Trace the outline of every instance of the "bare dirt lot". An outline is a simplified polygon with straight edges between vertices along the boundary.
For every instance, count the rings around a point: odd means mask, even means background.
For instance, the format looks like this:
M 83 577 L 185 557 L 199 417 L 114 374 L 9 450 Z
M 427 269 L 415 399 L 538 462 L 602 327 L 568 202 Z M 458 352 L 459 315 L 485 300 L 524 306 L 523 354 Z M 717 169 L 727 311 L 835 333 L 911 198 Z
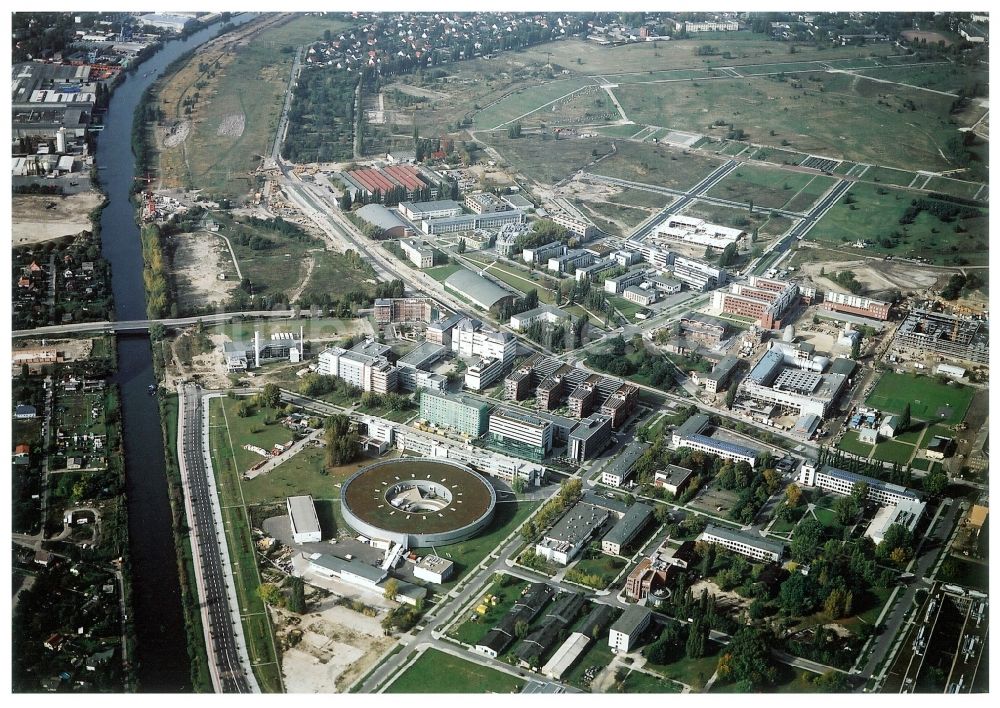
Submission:
M 234 137 L 240 137 L 243 133 L 245 128 L 246 118 L 245 114 L 241 113 L 227 115 L 220 124 L 217 130 L 217 135 L 224 135 Z
M 14 195 L 12 201 L 12 245 L 17 246 L 38 243 L 70 235 L 75 235 L 91 228 L 89 213 L 101 204 L 103 196 L 94 190 L 65 196 L 53 195 Z
M 283 651 L 282 663 L 287 693 L 325 693 L 346 691 L 354 681 L 366 674 L 379 658 L 393 647 L 397 640 L 384 636 L 378 618 L 367 617 L 342 606 L 334 604 L 334 598 L 327 598 L 319 603 L 313 612 L 302 616 L 299 624 L 289 624 L 288 619 L 300 619 L 284 612 L 277 611 L 277 635 L 283 646 L 288 646 L 289 638 L 301 632 L 301 638 L 296 645 Z
M 831 274 L 848 270 L 854 273 L 856 279 L 864 285 L 867 292 L 875 292 L 893 289 L 898 289 L 904 292 L 936 287 L 943 277 L 945 282 L 951 273 L 944 274 L 938 270 L 919 265 L 880 261 L 862 258 L 853 260 L 845 258 L 834 263 L 828 260 L 801 263 L 802 274 L 808 276 L 819 288 L 841 290 L 829 277 L 819 275 L 822 269 Z
M 179 306 L 183 308 L 224 303 L 238 284 L 229 251 L 224 242 L 219 236 L 206 233 L 184 233 L 177 237 L 178 246 L 174 258 L 175 271 L 178 279 Z M 227 279 L 221 281 L 218 276 L 223 272 Z
M 908 30 L 901 33 L 902 37 L 909 41 L 918 40 L 925 40 L 929 43 L 934 44 L 938 42 L 943 42 L 945 47 L 950 46 L 953 42 L 946 36 L 937 32 L 930 31 Z
M 167 128 L 157 128 L 157 133 L 162 147 L 167 149 L 172 148 L 181 144 L 185 141 L 190 131 L 192 121 L 184 120 Z

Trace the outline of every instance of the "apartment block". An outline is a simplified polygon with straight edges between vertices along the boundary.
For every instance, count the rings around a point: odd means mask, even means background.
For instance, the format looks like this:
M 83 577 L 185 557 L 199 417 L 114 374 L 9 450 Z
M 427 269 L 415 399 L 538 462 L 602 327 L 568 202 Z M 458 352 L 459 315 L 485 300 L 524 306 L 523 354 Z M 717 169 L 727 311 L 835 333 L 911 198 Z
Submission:
M 825 295 L 821 308 L 831 311 L 846 313 L 883 321 L 888 320 L 891 305 L 890 303 L 859 296 L 828 291 Z

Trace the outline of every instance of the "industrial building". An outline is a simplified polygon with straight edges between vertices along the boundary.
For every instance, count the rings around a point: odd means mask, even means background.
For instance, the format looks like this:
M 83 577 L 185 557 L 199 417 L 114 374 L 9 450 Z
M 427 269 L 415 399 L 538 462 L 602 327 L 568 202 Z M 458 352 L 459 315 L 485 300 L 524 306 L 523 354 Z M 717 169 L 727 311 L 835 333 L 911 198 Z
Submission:
M 388 393 L 396 390 L 398 386 L 398 369 L 390 363 L 387 354 L 391 353 L 391 347 L 369 339 L 355 345 L 350 351 L 340 347 L 332 346 L 321 352 L 318 358 L 318 372 L 322 375 L 335 376 L 364 391 L 372 391 L 378 393 Z
M 407 197 L 412 198 L 421 190 L 429 186 L 423 178 L 419 169 L 412 165 L 394 165 L 383 168 L 363 168 L 340 173 L 339 177 L 353 197 L 359 192 L 369 197 L 379 194 L 384 195 L 391 190 L 403 187 L 406 191 Z
M 755 319 L 758 326 L 764 329 L 781 328 L 783 314 L 798 300 L 799 294 L 798 286 L 793 283 L 751 276 L 747 283 L 732 283 L 728 290 L 720 290 L 713 293 L 712 306 L 721 312 Z
M 458 216 L 463 213 L 462 206 L 459 202 L 452 200 L 441 200 L 437 201 L 411 202 L 405 201 L 398 204 L 398 211 L 413 223 L 426 219 L 434 219 Z
M 290 521 L 293 542 L 299 544 L 317 542 L 321 541 L 322 537 L 321 529 L 313 499 L 311 495 L 287 497 L 286 506 Z
M 401 239 L 413 234 L 412 228 L 395 212 L 379 204 L 365 204 L 355 211 L 354 215 L 366 223 L 378 228 L 378 235 L 383 238 L 392 238 Z
M 539 416 L 513 409 L 497 408 L 489 417 L 488 427 L 490 447 L 529 460 L 540 461 L 548 455 L 553 446 L 553 427 L 551 422 Z
M 709 223 L 702 219 L 679 215 L 670 215 L 666 221 L 655 229 L 652 235 L 654 240 L 671 241 L 710 247 L 721 251 L 730 244 L 737 244 L 746 236 L 746 232 L 740 229 L 731 228 Z
M 151 14 L 141 15 L 138 19 L 142 25 L 171 31 L 180 33 L 191 23 L 195 21 L 194 18 L 182 15 L 174 14 L 153 13 Z
M 439 234 L 486 229 L 500 228 L 507 224 L 524 224 L 526 215 L 520 210 L 505 211 L 480 214 L 469 214 L 445 218 L 422 220 L 420 229 L 426 234 Z
M 257 368 L 271 362 L 286 361 L 297 363 L 303 360 L 303 330 L 301 326 L 298 338 L 291 332 L 274 333 L 268 338 L 262 338 L 259 331 L 255 331 L 252 342 L 229 342 L 223 344 L 223 352 L 228 373 L 237 373 Z
M 652 615 L 651 611 L 645 607 L 632 605 L 627 608 L 623 614 L 612 626 L 609 633 L 609 645 L 613 652 L 617 654 L 627 653 L 632 650 L 640 636 L 650 624 Z
M 478 438 L 487 432 L 489 425 L 489 414 L 491 407 L 488 403 L 477 398 L 460 394 L 453 394 L 444 392 L 424 391 L 420 397 L 420 418 L 435 426 L 449 428 L 471 437 Z
M 891 305 L 892 304 L 860 296 L 827 291 L 824 300 L 820 307 L 829 311 L 840 312 L 883 321 L 888 320 Z
M 686 338 L 710 347 L 716 347 L 725 339 L 729 329 L 727 324 L 721 320 L 701 313 L 691 312 L 679 318 L 678 325 L 679 333 Z
M 368 564 L 356 559 L 345 559 L 327 554 L 313 554 L 309 559 L 309 569 L 319 575 L 329 578 L 336 578 L 353 585 L 371 590 L 377 590 L 379 584 L 388 577 L 387 571 L 379 567 Z
M 483 277 L 463 268 L 457 271 L 447 278 L 444 283 L 445 289 L 458 295 L 475 305 L 485 310 L 489 310 L 503 302 L 511 302 L 516 299 L 515 294 L 499 286 Z
M 735 462 L 745 461 L 752 467 L 755 466 L 761 451 L 757 449 L 722 440 L 715 439 L 702 433 L 711 425 L 708 415 L 703 413 L 698 413 L 687 420 L 672 433 L 672 444 L 674 448 L 688 447 L 692 449 L 704 451 Z
M 543 538 L 535 546 L 536 554 L 548 561 L 563 566 L 568 565 L 595 535 L 608 519 L 610 512 L 579 501 L 564 514 L 562 518 L 550 529 L 543 534 Z
M 896 348 L 907 348 L 922 354 L 936 354 L 962 361 L 969 361 L 986 364 L 989 360 L 988 327 L 986 321 L 973 317 L 963 317 L 919 309 L 911 312 L 897 329 L 893 343 Z
M 418 268 L 431 268 L 434 264 L 434 249 L 425 241 L 417 239 L 401 239 L 399 242 L 400 247 L 409 260 Z
M 568 451 L 568 458 L 581 463 L 596 456 L 602 452 L 610 440 L 612 431 L 611 417 L 595 413 L 582 420 L 572 431 L 569 436 Z
M 649 444 L 633 439 L 611 463 L 606 466 L 602 472 L 601 483 L 613 487 L 623 487 L 631 476 L 635 465 L 649 447 Z
M 732 551 L 751 558 L 755 560 L 779 562 L 785 553 L 785 544 L 764 538 L 757 535 L 743 532 L 713 524 L 709 524 L 698 539 L 706 542 L 720 545 Z
M 636 502 L 630 506 L 629 510 L 605 536 L 602 540 L 602 552 L 611 555 L 621 555 L 622 549 L 628 546 L 648 525 L 653 518 L 653 507 L 641 502 Z

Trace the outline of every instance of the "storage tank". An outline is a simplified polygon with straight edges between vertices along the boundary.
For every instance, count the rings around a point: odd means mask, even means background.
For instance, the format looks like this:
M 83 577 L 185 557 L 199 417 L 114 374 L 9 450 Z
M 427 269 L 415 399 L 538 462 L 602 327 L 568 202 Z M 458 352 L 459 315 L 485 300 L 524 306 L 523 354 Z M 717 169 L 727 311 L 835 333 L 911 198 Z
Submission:
M 787 325 L 784 329 L 782 337 L 782 341 L 790 343 L 794 341 L 795 334 L 793 325 Z

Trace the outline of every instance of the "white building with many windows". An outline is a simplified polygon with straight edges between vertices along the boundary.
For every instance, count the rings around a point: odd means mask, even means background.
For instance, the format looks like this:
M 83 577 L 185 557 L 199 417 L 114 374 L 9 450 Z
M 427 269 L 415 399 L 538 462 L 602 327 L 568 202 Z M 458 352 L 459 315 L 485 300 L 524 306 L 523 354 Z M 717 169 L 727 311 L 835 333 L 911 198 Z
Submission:
M 698 538 L 709 543 L 717 544 L 737 553 L 757 560 L 779 562 L 785 552 L 785 545 L 779 542 L 767 539 L 754 534 L 745 533 L 710 523 Z
M 829 466 L 818 467 L 811 464 L 804 464 L 800 469 L 797 481 L 800 485 L 816 487 L 842 495 L 852 494 L 856 484 L 862 483 L 868 486 L 867 500 L 882 504 L 897 504 L 902 502 L 919 501 L 919 495 L 905 487 Z

